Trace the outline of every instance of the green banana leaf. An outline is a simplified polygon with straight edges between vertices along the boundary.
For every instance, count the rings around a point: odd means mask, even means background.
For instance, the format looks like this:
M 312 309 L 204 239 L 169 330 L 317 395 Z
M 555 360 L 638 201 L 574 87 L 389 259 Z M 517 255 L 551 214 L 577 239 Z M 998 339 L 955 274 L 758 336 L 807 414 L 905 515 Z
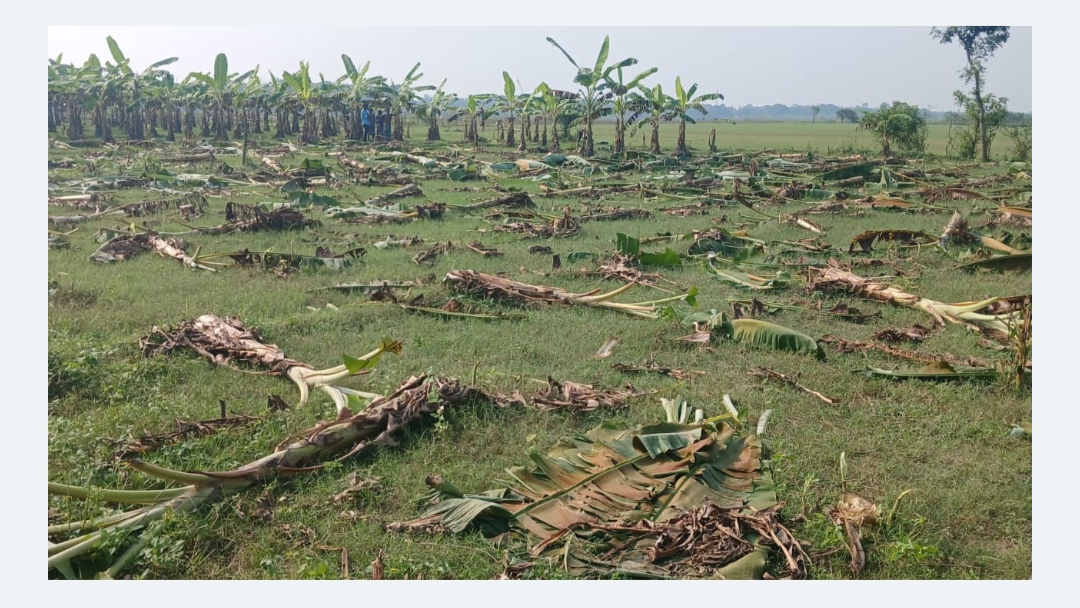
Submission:
M 682 261 L 677 252 L 668 247 L 663 254 L 649 253 L 642 253 L 637 256 L 637 260 L 643 265 L 648 265 L 670 267 L 677 267 L 682 265 Z
M 809 189 L 801 192 L 798 200 L 814 202 L 819 202 L 828 200 L 834 197 L 835 192 L 821 189 Z
M 723 283 L 752 290 L 769 290 L 787 287 L 790 281 L 790 275 L 786 272 L 779 270 L 773 278 L 758 277 L 733 270 L 724 270 L 716 268 L 711 262 L 705 265 L 714 275 L 716 279 Z
M 877 168 L 876 165 L 869 163 L 862 163 L 838 168 L 821 174 L 820 179 L 827 181 L 832 181 L 852 178 L 853 177 L 861 176 L 868 179 Z
M 700 439 L 702 430 L 700 425 L 693 425 L 674 423 L 664 423 L 641 428 L 641 434 L 636 437 L 652 459 L 662 454 L 671 451 L 676 451 L 691 445 Z
M 800 332 L 775 324 L 755 319 L 736 319 L 730 322 L 732 329 L 731 336 L 734 341 L 766 346 L 776 349 L 812 354 L 820 360 L 825 360 L 825 351 L 813 338 Z
M 1007 255 L 994 257 L 983 260 L 962 264 L 957 268 L 967 271 L 981 270 L 992 271 L 1030 271 L 1032 268 L 1032 253 L 1024 253 L 1022 254 Z
M 999 374 L 998 370 L 991 368 L 955 368 L 946 362 L 938 361 L 917 369 L 900 369 L 888 370 L 867 366 L 864 374 L 868 377 L 887 377 L 898 379 L 946 380 L 978 379 L 983 380 L 996 378 Z

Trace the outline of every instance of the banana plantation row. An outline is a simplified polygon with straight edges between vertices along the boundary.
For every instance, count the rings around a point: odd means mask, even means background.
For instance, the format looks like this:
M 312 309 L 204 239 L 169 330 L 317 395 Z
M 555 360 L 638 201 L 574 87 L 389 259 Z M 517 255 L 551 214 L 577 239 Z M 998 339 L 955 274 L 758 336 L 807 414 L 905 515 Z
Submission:
M 361 111 L 364 106 L 385 108 L 391 118 L 390 140 L 404 140 L 406 120 L 412 115 L 428 126 L 427 140 L 440 140 L 439 120 L 463 122 L 465 140 L 477 144 L 489 118 L 498 117 L 497 140 L 523 151 L 530 141 L 555 151 L 560 150 L 560 127 L 565 140 L 573 127 L 579 130 L 578 153 L 594 154 L 592 125 L 599 117 L 614 116 L 616 127 L 615 153 L 624 152 L 627 128 L 651 127 L 651 152 L 659 155 L 659 122 L 679 120 L 679 132 L 675 154 L 686 155 L 685 124 L 693 121 L 690 111 L 706 113 L 705 102 L 724 98 L 720 93 L 697 94 L 697 83 L 685 88 L 676 76 L 674 96 L 665 94 L 660 84 L 647 88 L 643 82 L 659 70 L 653 66 L 631 77 L 622 70 L 638 64 L 634 57 L 608 63 L 609 39 L 605 38 L 593 67 L 581 67 L 553 38 L 546 38 L 578 69 L 573 81 L 581 88 L 576 92 L 557 90 L 542 82 L 529 93 L 505 71 L 503 94 L 470 94 L 460 104 L 458 95 L 444 91 L 445 79 L 438 87 L 418 84 L 423 75 L 418 62 L 400 81 L 370 73 L 370 60 L 359 69 L 348 55 L 341 54 L 346 74 L 336 80 L 314 79 L 308 62 L 301 61 L 297 72 L 282 71 L 280 78 L 268 71 L 269 83 L 260 76 L 258 67 L 243 73 L 230 73 L 226 54 L 218 54 L 211 74 L 194 72 L 179 80 L 163 67 L 178 61 L 176 57 L 160 60 L 137 72 L 112 37 L 106 38 L 113 60 L 103 62 L 92 53 L 82 66 L 63 62 L 63 54 L 48 62 L 49 133 L 63 133 L 72 141 L 83 140 L 86 119 L 93 126 L 93 136 L 107 143 L 115 141 L 114 131 L 123 131 L 131 141 L 162 136 L 173 142 L 178 134 L 189 140 L 198 136 L 222 140 L 273 131 L 275 137 L 298 136 L 303 144 L 339 136 L 352 140 L 362 139 Z

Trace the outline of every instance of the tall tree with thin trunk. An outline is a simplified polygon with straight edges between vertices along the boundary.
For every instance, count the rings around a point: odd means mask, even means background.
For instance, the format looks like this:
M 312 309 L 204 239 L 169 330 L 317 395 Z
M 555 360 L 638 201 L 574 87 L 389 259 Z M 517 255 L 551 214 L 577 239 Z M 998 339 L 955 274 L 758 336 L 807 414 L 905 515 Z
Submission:
M 820 106 L 814 105 L 810 107 L 812 114 L 812 123 L 816 123 L 816 117 L 820 114 L 821 110 Z
M 983 96 L 983 88 L 985 84 L 985 63 L 1009 38 L 1011 29 L 1007 26 L 952 26 L 944 28 L 932 28 L 931 36 L 946 45 L 955 41 L 964 49 L 968 66 L 961 72 L 965 83 L 973 84 L 973 96 L 977 113 L 977 123 L 974 128 L 978 136 L 982 162 L 989 161 L 989 140 L 987 136 L 987 105 Z

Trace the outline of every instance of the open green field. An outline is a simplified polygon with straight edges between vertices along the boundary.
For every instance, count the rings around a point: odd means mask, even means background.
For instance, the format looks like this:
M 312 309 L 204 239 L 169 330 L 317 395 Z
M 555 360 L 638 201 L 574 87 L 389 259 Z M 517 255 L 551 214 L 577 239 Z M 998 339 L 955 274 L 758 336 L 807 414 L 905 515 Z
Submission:
M 688 145 L 699 150 L 707 150 L 709 133 L 714 127 L 717 132 L 717 147 L 722 150 L 740 150 L 753 151 L 767 149 L 782 151 L 810 152 L 824 156 L 880 152 L 880 138 L 871 132 L 857 129 L 855 124 L 831 122 L 737 122 L 713 121 L 706 116 L 706 121 L 688 126 Z M 949 124 L 929 123 L 927 127 L 926 154 L 944 156 L 949 139 Z M 677 124 L 661 124 L 661 145 L 664 150 L 675 148 L 677 134 Z M 599 123 L 595 135 L 597 142 L 614 141 L 614 124 Z M 1003 159 L 1011 145 L 1003 136 L 992 151 Z M 645 133 L 647 142 L 648 128 L 638 132 L 636 137 L 628 137 L 628 146 L 647 149 L 642 143 L 641 134 Z
M 532 561 L 523 578 L 568 578 L 558 558 L 529 557 L 530 544 L 514 537 L 497 545 L 480 533 L 431 535 L 385 531 L 384 525 L 421 516 L 427 476 L 438 474 L 468 495 L 496 488 L 510 466 L 528 464 L 531 450 L 545 452 L 560 439 L 609 423 L 622 428 L 665 421 L 660 399 L 681 396 L 709 417 L 725 414 L 722 395 L 729 394 L 741 416 L 740 432 L 752 435 L 763 412 L 772 410 L 762 440 L 786 527 L 806 544 L 808 575 L 818 579 L 852 579 L 847 536 L 827 515 L 845 487 L 879 506 L 879 522 L 862 528 L 865 563 L 859 579 L 1022 579 L 1032 574 L 1032 455 L 1030 435 L 1010 436 L 1012 425 L 1032 420 L 1031 385 L 1016 387 L 1004 378 L 939 382 L 865 376 L 865 369 L 922 366 L 876 350 L 846 354 L 825 343 L 826 359 L 713 337 L 705 349 L 677 339 L 695 331 L 675 318 L 648 319 L 586 306 L 521 307 L 454 290 L 442 280 L 451 269 L 469 269 L 578 292 L 615 289 L 623 283 L 584 274 L 615 251 L 618 232 L 641 238 L 721 228 L 764 242 L 765 258 L 729 267 L 759 276 L 791 275 L 780 288 L 754 291 L 720 281 L 683 238 L 643 245 L 642 251 L 662 253 L 668 246 L 683 257 L 680 267 L 644 267 L 670 281 L 658 289 L 638 284 L 614 300 L 639 303 L 698 289 L 697 311 L 732 311 L 732 298 L 796 306 L 771 309 L 762 319 L 808 334 L 871 343 L 879 330 L 920 325 L 934 330 L 924 342 L 892 345 L 924 355 L 946 354 L 1008 368 L 1012 347 L 916 309 L 808 287 L 809 268 L 835 264 L 942 303 L 1031 294 L 1031 272 L 962 272 L 955 266 L 991 252 L 974 244 L 953 243 L 945 253 L 935 244 L 955 209 L 964 215 L 973 230 L 1030 251 L 1031 227 L 985 226 L 999 204 L 1023 205 L 1030 195 L 1032 170 L 1003 163 L 978 166 L 933 157 L 890 167 L 903 176 L 880 185 L 880 169 L 862 185 L 833 187 L 803 200 L 774 196 L 785 184 L 821 184 L 820 171 L 780 170 L 769 153 L 753 157 L 769 197 L 742 184 L 738 203 L 731 179 L 700 186 L 702 193 L 667 189 L 653 178 L 689 164 L 646 167 L 640 133 L 627 140 L 641 167 L 616 171 L 607 162 L 549 172 L 551 180 L 525 180 L 515 169 L 477 180 L 451 181 L 441 164 L 431 169 L 387 159 L 388 148 L 333 140 L 281 155 L 271 152 L 281 143 L 266 136 L 251 146 L 246 167 L 238 155 L 219 153 L 213 161 L 171 162 L 168 157 L 202 151 L 156 139 L 151 146 L 78 147 L 50 144 L 49 163 L 70 159 L 72 166 L 50 169 L 50 196 L 78 194 L 77 180 L 172 173 L 147 187 L 95 186 L 108 207 L 200 191 L 209 203 L 201 217 L 184 221 L 173 208 L 138 217 L 107 215 L 61 228 L 68 247 L 49 250 L 49 482 L 136 491 L 166 487 L 115 460 L 116 442 L 176 430 L 178 421 L 219 419 L 221 410 L 260 418 L 250 425 L 170 443 L 141 456 L 155 465 L 183 471 L 226 471 L 259 459 L 292 434 L 337 417 L 332 399 L 317 390 L 303 406 L 288 379 L 215 366 L 189 349 L 151 358 L 141 355 L 138 341 L 155 327 L 174 326 L 204 314 L 237 317 L 295 360 L 325 369 L 372 350 L 386 337 L 402 341 L 401 355 L 384 355 L 371 373 L 340 381 L 341 386 L 387 395 L 412 375 L 451 376 L 491 393 L 533 395 L 550 378 L 614 389 L 629 383 L 646 394 L 626 399 L 626 407 L 577 413 L 483 403 L 460 405 L 402 431 L 393 447 L 263 484 L 190 512 L 171 512 L 147 530 L 147 544 L 122 575 L 156 579 L 371 578 L 371 562 L 382 552 L 386 578 L 493 579 L 513 560 Z M 260 155 L 271 155 L 289 172 L 306 160 L 324 162 L 334 177 L 310 191 L 351 207 L 401 186 L 366 186 L 335 158 L 340 151 L 367 165 L 416 179 L 424 195 L 394 200 L 408 210 L 419 204 L 445 203 L 444 218 L 370 224 L 341 222 L 312 205 L 302 212 L 322 225 L 300 230 L 210 234 L 190 231 L 225 224 L 226 203 L 286 202 L 286 175 L 259 165 Z M 703 123 L 687 128 L 697 178 L 726 170 L 747 171 L 749 157 L 730 152 L 808 152 L 819 158 L 875 151 L 876 137 L 839 123 Z M 582 217 L 598 206 L 646 210 L 649 218 L 584 222 L 568 237 L 530 239 L 494 229 L 516 219 L 453 208 L 502 196 L 513 189 L 529 193 L 540 215 Z M 182 233 L 189 255 L 224 263 L 213 272 L 192 270 L 151 251 L 111 265 L 90 263 L 99 229 Z M 443 142 L 423 142 L 424 125 L 412 123 L 404 151 L 445 162 L 476 164 L 546 156 L 533 145 L 523 154 L 488 141 L 480 152 L 463 142 L 456 127 L 443 127 Z M 370 299 L 370 293 L 321 290 L 337 283 L 419 280 L 423 286 L 394 291 L 402 303 L 422 294 L 427 307 L 439 308 L 452 297 L 467 307 L 524 318 L 484 319 L 424 314 Z M 344 269 L 308 268 L 282 273 L 207 255 L 245 250 L 313 255 L 319 245 L 339 252 L 362 246 L 366 255 Z M 958 184 L 979 197 L 942 200 L 908 213 L 859 205 L 855 199 L 884 194 L 913 203 L 927 203 L 926 189 Z M 867 230 L 923 231 L 932 237 L 925 246 L 879 241 L 871 254 L 848 254 L 852 238 Z M 110 513 L 115 504 L 50 496 L 50 522 L 84 520 Z M 110 565 L 134 539 L 111 536 L 103 546 L 72 561 L 75 574 L 88 577 Z M 557 190 L 599 184 L 649 184 L 596 198 L 542 193 L 541 182 Z M 639 365 L 649 358 L 661 366 L 697 372 L 686 378 L 616 372 L 612 364 Z M 778 218 L 824 203 L 842 202 L 838 211 L 803 216 L 824 228 L 824 236 Z M 789 375 L 835 402 L 748 373 L 758 366 Z M 876 316 L 859 323 L 820 313 L 842 302 Z M 944 155 L 948 127 L 930 125 L 928 153 Z M 596 126 L 597 157 L 608 156 L 613 125 Z M 450 249 L 423 266 L 412 259 L 421 251 L 449 241 Z M 659 210 L 704 202 L 704 214 L 678 217 Z M 674 147 L 676 125 L 663 124 L 660 143 L 666 153 Z M 391 237 L 423 239 L 418 246 L 378 248 Z M 486 258 L 465 246 L 473 240 L 504 254 Z M 593 356 L 609 337 L 619 341 L 607 359 Z M 49 204 L 51 217 L 91 212 Z M 527 252 L 543 244 L 563 260 L 555 270 L 550 255 Z M 707 137 L 715 126 L 720 154 L 708 155 Z M 271 394 L 291 405 L 284 411 L 267 410 Z M 775 550 L 768 567 L 774 573 L 784 559 Z M 812 248 L 790 245 L 816 236 Z M 364 488 L 338 496 L 365 479 Z M 812 159 L 784 157 L 811 166 Z

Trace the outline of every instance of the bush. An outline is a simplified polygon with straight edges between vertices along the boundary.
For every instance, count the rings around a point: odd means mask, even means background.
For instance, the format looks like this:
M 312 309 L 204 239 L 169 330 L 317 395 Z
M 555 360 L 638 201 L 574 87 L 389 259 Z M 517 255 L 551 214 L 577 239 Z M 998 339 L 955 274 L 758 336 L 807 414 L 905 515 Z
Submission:
M 882 156 L 890 157 L 892 144 L 905 153 L 924 153 L 927 130 L 925 120 L 917 106 L 897 101 L 890 105 L 882 104 L 878 111 L 865 113 L 858 128 L 872 131 L 882 136 Z

